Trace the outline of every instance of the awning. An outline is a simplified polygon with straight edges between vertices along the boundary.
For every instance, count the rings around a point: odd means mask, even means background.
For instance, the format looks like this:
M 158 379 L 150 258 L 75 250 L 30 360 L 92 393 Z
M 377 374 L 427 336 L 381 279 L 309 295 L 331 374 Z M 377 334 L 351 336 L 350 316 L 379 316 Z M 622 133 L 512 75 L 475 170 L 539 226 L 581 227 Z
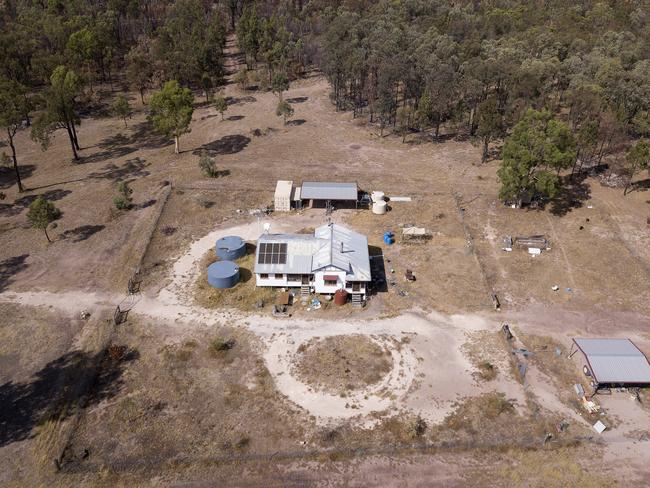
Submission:
M 329 281 L 336 281 L 338 280 L 338 276 L 336 275 L 324 275 L 324 280 Z

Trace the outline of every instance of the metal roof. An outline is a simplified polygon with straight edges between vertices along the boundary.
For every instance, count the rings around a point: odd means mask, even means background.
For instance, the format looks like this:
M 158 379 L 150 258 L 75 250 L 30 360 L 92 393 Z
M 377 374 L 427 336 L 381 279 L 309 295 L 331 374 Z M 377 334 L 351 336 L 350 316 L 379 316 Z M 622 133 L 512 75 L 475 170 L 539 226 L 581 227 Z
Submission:
M 258 240 L 255 263 L 254 273 L 281 274 L 310 274 L 319 270 L 332 267 L 345 271 L 349 280 L 354 281 L 370 281 L 371 279 L 367 237 L 337 224 L 328 224 L 315 229 L 314 235 L 300 234 L 262 234 Z M 259 264 L 259 251 L 261 243 L 287 243 L 287 258 L 285 264 Z
M 356 201 L 358 196 L 358 189 L 356 183 L 328 182 L 303 182 L 301 192 L 301 198 L 309 200 L 352 200 Z
M 585 356 L 593 376 L 597 383 L 605 384 L 609 383 L 618 384 L 628 383 L 632 384 L 641 383 L 650 383 L 650 365 L 646 357 L 630 339 L 589 339 L 577 338 L 573 340 Z
M 363 281 L 370 281 L 371 277 L 370 272 L 369 258 L 367 238 L 363 235 L 337 224 L 329 224 L 316 228 L 315 236 L 328 242 L 328 246 L 321 247 L 318 252 L 314 254 L 312 263 L 313 271 L 332 266 L 345 271 L 356 280 Z

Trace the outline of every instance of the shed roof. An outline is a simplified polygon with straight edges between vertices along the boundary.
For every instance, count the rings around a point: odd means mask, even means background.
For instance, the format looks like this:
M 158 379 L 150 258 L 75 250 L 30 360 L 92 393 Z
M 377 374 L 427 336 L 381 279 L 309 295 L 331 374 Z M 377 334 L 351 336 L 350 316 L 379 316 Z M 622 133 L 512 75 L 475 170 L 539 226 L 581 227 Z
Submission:
M 356 182 L 303 182 L 301 190 L 301 198 L 311 200 L 352 200 L 356 201 L 358 196 L 358 190 Z
M 650 365 L 644 353 L 629 339 L 576 338 L 573 341 L 585 356 L 596 382 L 603 384 L 611 383 L 616 384 L 637 384 L 650 383 Z
M 293 187 L 293 181 L 289 180 L 278 180 L 276 186 L 275 194 L 275 198 L 286 198 L 290 200 Z

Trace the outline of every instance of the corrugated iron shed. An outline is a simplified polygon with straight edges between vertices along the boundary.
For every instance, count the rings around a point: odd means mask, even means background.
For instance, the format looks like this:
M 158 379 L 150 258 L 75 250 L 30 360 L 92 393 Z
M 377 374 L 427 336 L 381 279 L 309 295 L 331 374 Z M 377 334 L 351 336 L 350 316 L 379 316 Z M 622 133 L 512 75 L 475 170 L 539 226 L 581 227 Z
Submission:
M 301 189 L 301 198 L 307 200 L 320 200 L 343 201 L 347 201 L 351 200 L 356 201 L 358 196 L 358 188 L 356 183 L 330 182 L 303 182 Z
M 586 358 L 590 370 L 596 382 L 600 384 L 650 384 L 650 364 L 644 354 L 630 339 L 575 338 L 573 341 Z

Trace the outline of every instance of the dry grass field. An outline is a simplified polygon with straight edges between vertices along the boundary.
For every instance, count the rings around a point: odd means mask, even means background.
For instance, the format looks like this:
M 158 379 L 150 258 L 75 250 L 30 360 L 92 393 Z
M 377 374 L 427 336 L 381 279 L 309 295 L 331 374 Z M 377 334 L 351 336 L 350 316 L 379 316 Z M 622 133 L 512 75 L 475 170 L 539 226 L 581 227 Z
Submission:
M 564 357 L 534 356 L 524 383 L 513 373 L 512 355 L 499 331 L 502 321 L 515 326 L 517 339 L 529 349 L 567 347 L 575 335 L 630 337 L 646 352 L 650 351 L 650 238 L 648 194 L 640 190 L 623 197 L 621 190 L 601 187 L 594 178 L 582 181 L 580 193 L 538 210 L 511 209 L 497 200 L 496 160 L 480 165 L 480 147 L 451 138 L 437 145 L 418 135 L 379 137 L 376 126 L 333 109 L 324 77 L 313 73 L 293 83 L 285 95 L 296 111 L 288 125 L 275 115 L 276 94 L 226 86 L 229 107 L 224 122 L 212 106 L 196 105 L 190 133 L 181 138 L 182 154 L 174 155 L 172 142 L 155 135 L 136 94 L 129 95 L 136 112 L 128 123 L 96 113 L 85 116 L 79 128 L 82 161 L 72 164 L 63 133 L 45 153 L 21 130 L 16 139 L 27 192 L 18 195 L 7 170 L 0 174 L 0 188 L 7 196 L 0 204 L 0 314 L 1 484 L 8 486 L 217 486 L 313 486 L 326 479 L 335 486 L 411 486 L 413 480 L 436 479 L 441 486 L 612 486 L 613 481 L 649 483 L 648 463 L 650 422 L 646 409 L 615 395 L 602 401 L 612 428 L 599 438 L 575 404 L 570 384 L 580 379 L 578 366 Z M 277 179 L 357 181 L 361 189 L 412 198 L 412 202 L 393 202 L 387 215 L 373 215 L 367 210 L 335 211 L 332 218 L 367 235 L 372 254 L 381 254 L 388 284 L 361 310 L 329 304 L 316 312 L 294 305 L 291 319 L 270 317 L 275 292 L 257 290 L 250 275 L 232 290 L 216 291 L 205 284 L 205 267 L 214 260 L 213 242 L 192 248 L 212 232 L 245 231 L 252 242 L 261 222 L 251 211 L 270 205 Z M 28 204 L 42 193 L 62 210 L 50 244 L 27 224 Z M 312 210 L 264 217 L 276 230 L 304 231 L 327 222 L 324 210 Z M 533 258 L 524 250 L 502 251 L 504 235 L 546 234 L 552 248 Z M 48 388 L 68 392 L 81 364 L 92 372 L 87 393 L 51 406 Z M 134 190 L 134 209 L 118 212 L 111 203 L 119 181 L 128 181 Z M 401 242 L 399 235 L 405 225 L 425 226 L 432 238 L 418 244 Z M 217 178 L 202 177 L 197 162 L 201 149 L 212 155 L 221 173 Z M 126 299 L 127 281 L 139 271 L 141 295 Z M 110 320 L 117 304 L 132 310 L 119 326 Z M 389 247 L 380 240 L 387 229 L 396 232 L 399 242 Z M 109 345 L 125 346 L 125 355 L 115 359 L 105 352 Z M 100 102 L 108 107 L 114 95 L 104 88 Z M 492 292 L 501 299 L 501 312 L 493 311 Z M 366 337 L 390 337 L 381 348 Z M 416 282 L 405 281 L 406 268 L 414 271 Z M 568 419 L 569 429 L 558 432 L 558 422 Z M 250 271 L 252 253 L 239 264 Z M 260 311 L 253 306 L 261 298 L 268 304 Z M 84 309 L 92 313 L 89 320 L 79 318 Z M 65 367 L 73 354 L 75 368 Z

